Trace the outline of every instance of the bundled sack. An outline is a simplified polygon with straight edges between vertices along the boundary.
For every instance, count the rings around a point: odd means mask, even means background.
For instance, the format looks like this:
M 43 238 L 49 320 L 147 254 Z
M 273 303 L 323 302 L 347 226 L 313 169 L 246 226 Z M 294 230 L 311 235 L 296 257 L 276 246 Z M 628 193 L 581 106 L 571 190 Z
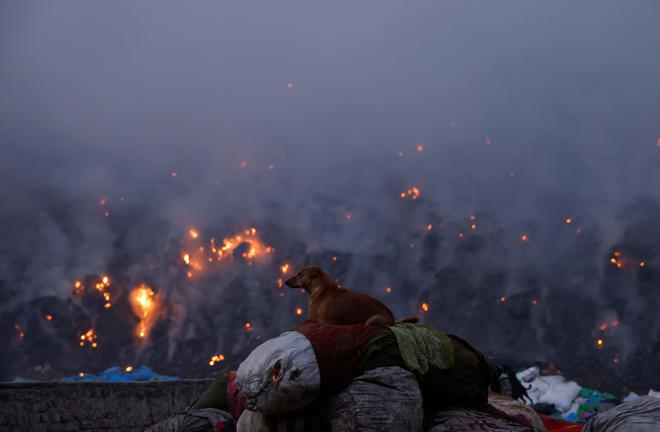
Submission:
M 582 432 L 656 432 L 660 430 L 660 399 L 648 396 L 640 397 L 632 401 L 624 403 L 597 415 L 591 418 L 584 428 Z
M 428 418 L 426 432 L 461 432 L 478 431 L 501 432 L 546 432 L 542 420 L 527 406 L 508 397 L 491 393 L 489 397 L 489 403 L 469 408 L 465 407 L 453 407 L 439 411 Z
M 357 377 L 342 391 L 327 402 L 327 411 L 326 416 L 333 432 L 372 432 L 395 431 L 421 432 L 423 427 L 423 410 L 421 393 L 415 375 L 410 372 L 398 367 L 383 367 L 368 371 Z
M 269 340 L 255 348 L 240 365 L 236 373 L 236 383 L 239 391 L 246 396 L 246 409 L 267 414 L 282 414 L 300 409 L 313 402 L 320 392 L 320 373 L 313 348 L 309 340 L 302 333 L 291 331 Z
M 314 405 L 306 409 L 282 415 L 268 416 L 258 412 L 246 410 L 242 413 L 237 423 L 237 432 L 327 432 L 328 428 L 321 417 L 319 407 Z
M 193 410 L 187 411 L 181 414 L 177 414 L 146 429 L 145 432 L 236 432 L 235 422 L 231 415 L 224 411 L 213 408 L 204 408 L 206 409 Z

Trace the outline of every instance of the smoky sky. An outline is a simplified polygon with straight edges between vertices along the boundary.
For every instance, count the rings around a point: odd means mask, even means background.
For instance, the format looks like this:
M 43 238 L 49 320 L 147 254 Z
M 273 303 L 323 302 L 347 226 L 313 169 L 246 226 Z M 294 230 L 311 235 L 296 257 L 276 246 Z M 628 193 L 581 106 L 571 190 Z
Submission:
M 220 1 L 66 1 L 3 2 L 0 8 L 0 233 L 0 288 L 10 296 L 1 309 L 45 295 L 69 296 L 71 281 L 87 273 L 104 272 L 133 246 L 142 258 L 125 272 L 138 278 L 143 263 L 159 261 L 166 244 L 189 227 L 251 226 L 267 219 L 296 233 L 312 252 L 329 248 L 365 254 L 386 246 L 382 241 L 400 221 L 400 192 L 417 185 L 430 211 L 410 219 L 422 227 L 440 213 L 448 219 L 486 212 L 516 232 L 531 231 L 536 265 L 565 251 L 555 242 L 558 227 L 569 216 L 599 227 L 593 251 L 603 254 L 626 230 L 629 206 L 641 201 L 655 203 L 660 199 L 660 27 L 657 22 L 660 5 L 655 1 L 587 1 L 583 2 L 481 1 L 238 2 Z M 113 226 L 98 211 L 101 196 L 123 205 L 121 222 Z M 157 219 L 169 224 L 159 237 L 141 229 Z M 360 271 L 349 269 L 344 277 L 363 281 Z

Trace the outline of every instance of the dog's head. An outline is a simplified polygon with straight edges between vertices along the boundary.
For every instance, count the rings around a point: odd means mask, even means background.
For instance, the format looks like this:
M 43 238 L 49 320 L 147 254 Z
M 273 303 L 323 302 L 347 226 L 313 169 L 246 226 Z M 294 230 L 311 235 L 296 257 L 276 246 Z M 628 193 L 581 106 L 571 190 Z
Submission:
M 320 267 L 311 265 L 304 267 L 298 271 L 298 273 L 285 281 L 286 285 L 291 288 L 301 288 L 307 291 L 311 291 L 314 287 L 326 282 L 329 278 L 321 269 Z

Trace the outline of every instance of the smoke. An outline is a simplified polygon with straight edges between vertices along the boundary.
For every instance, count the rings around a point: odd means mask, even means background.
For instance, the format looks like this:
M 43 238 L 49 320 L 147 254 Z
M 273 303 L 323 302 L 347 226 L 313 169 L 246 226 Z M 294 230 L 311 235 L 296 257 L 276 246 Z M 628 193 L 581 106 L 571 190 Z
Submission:
M 48 365 L 60 374 L 137 362 L 188 376 L 209 374 L 208 358 L 221 352 L 226 356 L 220 367 L 234 367 L 255 343 L 297 325 L 296 307 L 306 307 L 304 294 L 277 287 L 281 264 L 318 263 L 346 286 L 382 299 L 399 315 L 419 314 L 422 301 L 431 307 L 423 317 L 438 327 L 461 334 L 500 358 L 551 361 L 642 386 L 658 378 L 640 364 L 660 355 L 660 320 L 657 315 L 660 158 L 660 100 L 657 3 L 645 0 L 633 8 L 618 2 L 552 2 L 421 2 L 413 6 L 397 2 L 276 3 L 71 1 L 3 3 L 0 15 L 0 202 L 0 280 L 3 352 L 7 352 L 0 376 L 6 380 Z M 181 256 L 190 247 L 189 228 L 196 228 L 204 241 L 229 237 L 253 226 L 273 252 L 253 261 L 243 259 L 241 246 L 230 258 L 189 278 Z M 144 282 L 157 291 L 164 307 L 146 342 L 133 337 L 138 321 L 128 302 L 129 290 Z M 77 298 L 71 286 L 78 279 L 92 285 L 101 274 L 110 275 L 113 307 L 106 309 L 93 288 Z M 100 342 L 96 351 L 78 347 L 78 335 L 94 326 Z M 399 195 L 412 187 L 420 188 L 420 198 Z M 19 339 L 15 323 L 26 333 Z

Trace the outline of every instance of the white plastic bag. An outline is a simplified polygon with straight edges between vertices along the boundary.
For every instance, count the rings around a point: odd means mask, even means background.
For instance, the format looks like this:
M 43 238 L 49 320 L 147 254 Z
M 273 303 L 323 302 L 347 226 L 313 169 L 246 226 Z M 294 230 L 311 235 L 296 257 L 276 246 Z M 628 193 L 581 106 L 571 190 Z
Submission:
M 574 381 L 569 381 L 567 382 L 559 382 L 551 385 L 547 391 L 539 398 L 540 402 L 553 404 L 560 412 L 564 412 L 568 411 L 581 390 L 583 388 Z
M 269 340 L 256 347 L 240 365 L 237 371 L 236 380 L 238 390 L 245 394 L 247 400 L 246 405 L 247 409 L 260 412 L 267 415 L 283 414 L 301 409 L 316 399 L 320 390 L 320 373 L 317 361 L 310 341 L 302 333 L 291 331 Z

